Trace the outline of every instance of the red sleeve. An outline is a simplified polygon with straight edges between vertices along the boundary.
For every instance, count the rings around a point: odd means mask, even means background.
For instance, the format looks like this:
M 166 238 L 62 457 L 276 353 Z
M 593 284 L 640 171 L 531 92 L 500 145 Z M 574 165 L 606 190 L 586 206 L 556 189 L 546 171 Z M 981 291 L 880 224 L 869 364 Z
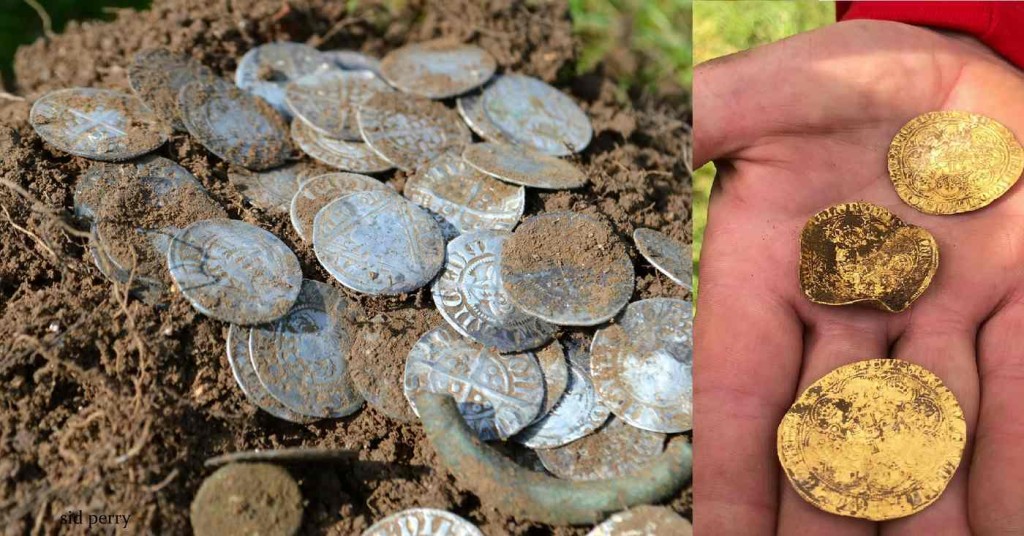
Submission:
M 1019 67 L 1024 68 L 1024 2 L 912 2 L 838 1 L 836 5 L 837 20 L 869 19 L 887 20 L 957 31 L 972 35 Z

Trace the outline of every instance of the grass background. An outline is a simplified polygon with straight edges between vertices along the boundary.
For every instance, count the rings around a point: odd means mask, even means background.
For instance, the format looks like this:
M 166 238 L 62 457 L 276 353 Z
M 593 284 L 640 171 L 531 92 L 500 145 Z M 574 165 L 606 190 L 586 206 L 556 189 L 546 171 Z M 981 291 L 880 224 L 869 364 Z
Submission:
M 746 0 L 727 2 L 697 0 L 693 7 L 693 58 L 695 64 L 779 40 L 797 33 L 817 28 L 833 22 L 835 18 L 834 3 L 805 0 L 785 2 L 757 0 Z M 708 199 L 716 171 L 712 163 L 695 170 L 694 183 L 694 249 L 695 283 L 698 279 L 700 251 L 707 219 Z M 698 125 L 695 135 L 699 136 L 699 116 L 694 120 Z
M 610 73 L 617 77 L 624 89 L 654 87 L 671 92 L 682 91 L 688 95 L 692 70 L 692 0 L 568 0 L 576 32 L 584 44 L 577 71 L 581 73 L 590 71 L 613 55 L 626 51 L 637 60 L 638 69 Z M 43 23 L 37 13 L 26 0 L 0 0 L 0 71 L 6 80 L 10 79 L 13 56 L 18 46 L 28 43 L 43 35 Z M 149 5 L 150 0 L 36 0 L 52 19 L 53 32 L 60 32 L 69 20 L 82 19 L 111 18 L 110 9 L 128 7 L 142 9 Z M 387 4 L 399 10 L 404 2 L 400 0 Z M 358 4 L 358 0 L 350 0 L 350 4 Z

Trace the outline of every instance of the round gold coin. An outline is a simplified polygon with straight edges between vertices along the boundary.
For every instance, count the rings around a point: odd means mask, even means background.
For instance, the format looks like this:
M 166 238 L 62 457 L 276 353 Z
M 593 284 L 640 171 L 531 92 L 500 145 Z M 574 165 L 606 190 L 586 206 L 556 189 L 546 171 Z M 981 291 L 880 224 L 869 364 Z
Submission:
M 900 312 L 909 307 L 929 286 L 937 270 L 939 259 L 938 244 L 926 229 L 907 224 L 886 209 L 869 203 L 860 202 L 835 205 L 816 213 L 807 223 L 801 235 L 800 283 L 806 297 L 814 303 L 829 305 L 842 305 L 865 302 L 890 312 Z
M 878 521 L 908 516 L 926 508 L 941 495 L 960 463 L 966 440 L 966 424 L 963 412 L 954 396 L 935 375 L 920 366 L 897 359 L 871 359 L 840 367 L 814 383 L 799 397 L 784 417 L 778 429 L 778 457 L 791 483 L 799 495 L 817 508 L 834 514 Z
M 1001 196 L 1015 184 L 1024 169 L 1024 151 L 1010 130 L 995 120 L 979 114 L 955 111 L 939 111 L 926 113 L 914 118 L 901 128 L 890 145 L 888 156 L 889 174 L 899 196 L 908 204 L 923 212 L 933 214 L 955 214 L 976 210 L 988 205 Z

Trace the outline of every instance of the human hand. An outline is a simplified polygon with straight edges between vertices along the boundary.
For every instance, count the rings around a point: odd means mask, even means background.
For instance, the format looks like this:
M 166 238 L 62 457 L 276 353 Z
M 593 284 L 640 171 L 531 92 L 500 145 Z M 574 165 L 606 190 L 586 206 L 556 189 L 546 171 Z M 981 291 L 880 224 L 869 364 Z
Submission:
M 695 531 L 700 534 L 826 534 L 831 535 L 1024 534 L 1024 270 L 1024 185 L 1019 184 L 987 208 L 957 216 L 928 216 L 901 202 L 888 177 L 885 157 L 894 134 L 910 119 L 929 110 L 961 110 L 992 116 L 1024 140 L 1024 75 L 974 40 L 896 23 L 859 21 L 842 23 L 697 67 L 694 78 L 695 165 L 715 160 L 718 170 L 700 264 L 700 288 L 695 329 Z M 789 484 L 776 458 L 776 429 L 784 413 L 806 386 L 841 365 L 886 355 L 917 363 L 938 375 L 955 394 L 966 415 L 969 440 L 960 466 L 942 497 L 914 516 L 879 524 L 825 513 L 802 500 Z M 811 303 L 801 292 L 798 277 L 800 231 L 811 216 L 832 204 L 865 201 L 884 206 L 906 222 L 926 228 L 939 241 L 940 265 L 931 286 L 906 312 L 893 314 L 859 306 L 831 307 Z

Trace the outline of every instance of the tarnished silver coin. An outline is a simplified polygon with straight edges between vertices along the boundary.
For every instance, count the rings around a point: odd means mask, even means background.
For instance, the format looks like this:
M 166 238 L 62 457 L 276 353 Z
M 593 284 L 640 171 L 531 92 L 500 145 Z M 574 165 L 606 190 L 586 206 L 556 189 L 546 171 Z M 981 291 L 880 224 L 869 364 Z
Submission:
M 468 521 L 452 513 L 442 510 L 427 508 L 412 508 L 391 515 L 379 521 L 363 532 L 361 536 L 484 536 L 481 532 Z
M 545 387 L 545 398 L 544 405 L 535 422 L 548 414 L 557 404 L 566 390 L 568 379 L 568 365 L 563 347 L 558 341 L 554 341 L 540 349 L 532 351 L 539 362 L 543 372 Z
M 462 155 L 464 160 L 472 167 L 481 172 L 506 182 L 540 189 L 569 189 L 583 186 L 587 181 L 586 176 L 572 163 L 562 159 L 544 154 L 525 148 L 504 144 L 483 143 L 467 146 Z
M 404 383 L 404 391 L 414 411 L 418 413 L 415 401 L 416 394 L 423 392 L 449 394 L 455 398 L 461 414 L 470 428 L 483 440 L 507 439 L 535 420 L 543 405 L 544 393 L 543 373 L 535 357 L 529 353 L 502 354 L 467 340 L 443 325 L 425 333 L 410 351 L 406 364 Z
M 491 121 L 516 142 L 550 155 L 563 156 L 582 151 L 589 144 L 593 134 L 593 129 L 590 120 L 578 105 L 571 98 L 555 88 L 536 78 L 515 74 L 502 76 L 483 91 L 483 107 Z
M 345 195 L 359 191 L 367 191 L 376 190 L 385 191 L 398 195 L 389 186 L 377 179 L 363 175 L 352 173 L 328 173 L 311 178 L 300 185 L 290 201 L 290 217 L 293 227 L 302 240 L 311 241 L 314 219 L 321 209 L 334 200 Z
M 380 157 L 405 171 L 411 171 L 448 150 L 459 152 L 471 141 L 471 133 L 456 113 L 440 103 L 394 92 L 390 93 L 378 93 L 360 106 L 356 114 L 362 138 Z
M 529 218 L 522 223 L 505 243 L 501 260 L 501 279 L 512 302 L 529 314 L 559 325 L 595 325 L 611 320 L 628 302 L 634 290 L 634 273 L 632 263 L 623 244 L 608 225 L 595 217 L 573 212 L 551 212 Z
M 690 522 L 669 508 L 662 506 L 643 505 L 613 515 L 589 532 L 587 536 L 693 536 L 693 528 Z
M 332 65 L 340 69 L 350 71 L 371 71 L 379 76 L 380 60 L 357 51 L 350 50 L 338 49 L 339 50 L 321 51 L 322 57 Z
M 665 434 L 638 429 L 617 418 L 610 418 L 603 426 L 590 435 L 554 449 L 536 449 L 537 454 L 546 469 L 560 478 L 572 480 L 594 480 L 621 477 L 636 472 L 663 452 L 666 438 Z
M 461 233 L 483 230 L 512 230 L 519 222 L 525 207 L 525 188 L 507 184 L 492 178 L 470 167 L 457 152 L 445 152 L 417 170 L 406 182 L 403 193 L 409 199 L 430 211 L 441 216 Z
M 482 97 L 482 92 L 478 91 L 460 97 L 455 101 L 458 112 L 473 132 L 488 142 L 497 143 L 514 144 L 514 140 L 509 137 L 490 120 L 483 108 Z
M 92 164 L 77 181 L 73 194 L 74 211 L 77 216 L 89 219 L 95 219 L 99 204 L 103 197 L 109 193 L 109 188 L 124 178 L 136 180 L 141 177 L 161 177 L 178 186 L 190 183 L 200 187 L 200 184 L 188 170 L 171 160 L 155 155 L 148 155 L 124 164 L 100 163 Z
M 653 298 L 629 304 L 618 324 L 599 330 L 595 335 L 591 348 L 591 368 L 596 389 L 600 399 L 613 413 L 632 425 L 647 430 L 669 433 L 683 432 L 692 428 L 693 379 L 692 375 L 693 317 L 691 304 L 683 300 L 664 298 Z
M 445 39 L 441 39 L 407 45 L 392 51 L 383 58 L 380 67 L 381 74 L 390 84 L 404 92 L 432 99 L 443 99 L 464 93 L 483 84 L 493 76 L 497 66 L 496 60 L 488 52 L 477 46 Z
M 263 170 L 283 165 L 293 153 L 286 124 L 281 116 L 265 102 L 246 93 L 225 82 L 219 81 L 212 84 L 193 82 L 183 88 L 179 96 L 179 104 L 183 121 L 191 135 L 210 151 L 229 163 L 255 170 Z
M 315 254 L 326 270 L 347 288 L 370 294 L 399 294 L 413 291 L 429 283 L 442 267 L 445 253 L 445 243 L 439 227 L 430 215 L 412 203 L 388 191 L 365 191 L 354 193 L 331 202 L 318 213 L 314 221 L 312 237 Z
M 150 152 L 164 144 L 170 135 L 171 127 L 147 107 L 137 97 L 113 90 L 86 88 L 72 88 L 53 91 L 36 100 L 30 111 L 29 122 L 40 137 L 58 150 L 90 159 L 105 161 L 125 161 Z
M 264 100 L 288 118 L 290 113 L 286 104 L 285 86 L 291 81 L 321 70 L 330 69 L 329 59 L 324 57 L 318 50 L 300 43 L 288 42 L 276 42 L 261 45 L 247 51 L 240 60 L 235 75 L 235 83 L 241 89 Z
M 649 263 L 673 281 L 692 291 L 692 249 L 672 239 L 663 233 L 648 228 L 637 228 L 633 234 L 633 238 L 639 252 Z
M 316 462 L 332 462 L 353 460 L 358 457 L 358 452 L 349 450 L 309 447 L 287 447 L 289 448 L 260 449 L 232 452 L 209 458 L 203 462 L 205 467 L 216 466 L 240 462 L 268 462 L 278 464 Z
M 271 322 L 285 315 L 297 299 L 302 283 L 302 272 L 297 257 L 281 240 L 266 230 L 238 220 L 210 219 L 192 223 L 173 238 L 168 249 L 168 263 L 171 276 L 182 293 L 197 310 L 210 317 L 243 326 Z
M 107 245 L 100 238 L 96 224 L 92 224 L 90 231 L 87 247 L 95 265 L 98 269 L 108 280 L 125 285 L 131 284 L 129 291 L 134 295 L 149 304 L 161 303 L 166 287 L 162 281 L 146 276 L 135 274 L 128 268 L 121 265 L 114 260 Z
M 555 448 L 575 441 L 591 433 L 605 423 L 610 415 L 609 409 L 600 403 L 588 372 L 570 360 L 568 382 L 564 393 L 549 413 L 529 426 L 514 438 L 518 442 L 533 449 Z
M 302 415 L 289 409 L 274 397 L 259 380 L 251 358 L 249 347 L 249 338 L 250 328 L 240 326 L 232 324 L 229 329 L 227 340 L 227 355 L 232 374 L 242 392 L 250 402 L 267 413 L 284 420 L 301 424 L 305 424 L 317 420 L 312 417 Z
M 354 71 L 328 70 L 306 76 L 289 82 L 286 88 L 286 102 L 296 119 L 303 121 L 311 128 L 328 137 L 350 141 L 362 141 L 355 115 L 358 106 L 377 93 L 394 91 L 388 85 L 370 71 Z
M 291 202 L 300 185 L 310 178 L 322 172 L 322 168 L 306 163 L 295 163 L 262 172 L 254 172 L 236 168 L 228 172 L 228 179 L 248 202 L 261 209 L 276 212 L 288 212 Z
M 326 165 L 340 170 L 361 173 L 377 173 L 389 170 L 394 167 L 391 163 L 383 159 L 365 143 L 359 142 L 351 142 L 327 137 L 315 131 L 304 122 L 300 120 L 294 120 L 291 126 L 291 135 L 293 140 L 305 154 Z
M 528 350 L 542 345 L 552 339 L 557 327 L 527 314 L 515 307 L 508 298 L 500 279 L 500 258 L 502 245 L 509 236 L 507 232 L 485 230 L 464 234 L 448 243 L 446 267 L 431 287 L 436 308 L 456 331 L 500 352 L 512 352 Z
M 128 70 L 129 83 L 133 91 L 148 107 L 176 130 L 183 132 L 187 129 L 182 121 L 177 99 L 182 87 L 194 81 L 209 83 L 217 79 L 213 71 L 201 63 L 184 54 L 178 54 L 164 48 L 155 48 L 141 51 L 135 54 Z
M 341 293 L 329 285 L 311 280 L 304 280 L 298 298 L 287 314 L 274 322 L 253 327 L 250 333 L 249 345 L 253 364 L 260 382 L 276 399 L 295 412 L 314 417 L 340 418 L 352 414 L 362 406 L 363 400 L 354 388 L 349 372 L 348 355 L 352 342 L 350 305 Z

